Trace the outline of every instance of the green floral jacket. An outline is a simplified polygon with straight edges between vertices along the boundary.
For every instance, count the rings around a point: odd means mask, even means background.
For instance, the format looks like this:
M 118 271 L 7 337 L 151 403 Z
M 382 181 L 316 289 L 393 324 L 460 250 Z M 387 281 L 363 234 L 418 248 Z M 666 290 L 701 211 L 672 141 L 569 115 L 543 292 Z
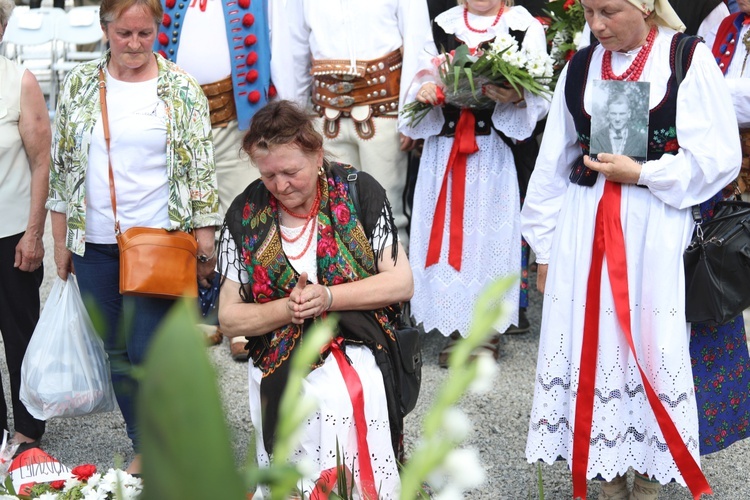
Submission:
M 158 66 L 157 94 L 167 108 L 167 170 L 169 195 L 168 206 L 170 229 L 190 230 L 197 228 L 220 225 L 222 221 L 219 210 L 213 145 L 207 99 L 196 81 L 174 64 L 155 53 Z M 85 181 L 90 143 L 94 127 L 101 114 L 98 84 L 99 69 L 104 67 L 110 58 L 108 53 L 99 60 L 79 65 L 68 74 L 60 92 L 56 114 L 50 170 L 50 188 L 46 206 L 51 211 L 66 213 L 67 226 L 66 245 L 72 252 L 83 256 L 85 245 L 85 225 L 86 203 Z

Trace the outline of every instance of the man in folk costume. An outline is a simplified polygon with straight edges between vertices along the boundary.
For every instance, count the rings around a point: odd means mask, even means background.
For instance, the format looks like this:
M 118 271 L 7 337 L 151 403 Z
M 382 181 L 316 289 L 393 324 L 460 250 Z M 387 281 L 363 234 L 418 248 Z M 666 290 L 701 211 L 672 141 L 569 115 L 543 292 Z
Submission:
M 257 170 L 240 153 L 240 145 L 254 113 L 265 105 L 275 92 L 270 80 L 270 41 L 266 3 L 248 0 L 162 0 L 164 15 L 154 48 L 157 53 L 174 62 L 197 79 L 209 101 L 215 156 L 220 207 L 222 216 L 236 196 L 258 176 Z M 239 337 L 232 339 L 231 352 L 234 360 L 247 360 L 246 339 Z M 209 327 L 215 341 L 221 342 L 220 330 Z
M 748 192 L 750 185 L 750 99 L 750 68 L 747 63 L 750 50 L 750 0 L 738 0 L 739 11 L 725 18 L 719 27 L 713 46 L 712 51 L 720 68 L 724 75 L 731 92 L 740 131 L 742 150 L 742 165 L 740 174 L 735 183 L 735 188 L 746 200 L 750 199 Z
M 399 0 L 282 0 L 272 18 L 273 44 L 272 73 L 280 98 L 294 101 L 306 107 L 312 98 L 313 109 L 320 117 L 320 126 L 325 136 L 325 148 L 335 159 L 371 174 L 386 190 L 402 241 L 406 240 L 405 228 L 407 221 L 403 207 L 402 195 L 406 182 L 408 152 L 414 142 L 398 133 L 398 118 L 406 89 L 416 74 L 420 58 L 430 57 L 424 47 L 432 42 L 426 1 Z

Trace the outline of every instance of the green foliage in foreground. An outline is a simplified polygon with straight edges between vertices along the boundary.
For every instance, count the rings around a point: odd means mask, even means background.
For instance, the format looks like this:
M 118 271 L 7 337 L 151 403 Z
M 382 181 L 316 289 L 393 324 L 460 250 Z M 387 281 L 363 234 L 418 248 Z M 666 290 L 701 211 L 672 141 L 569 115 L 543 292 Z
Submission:
M 331 337 L 334 318 L 323 322 L 308 334 L 293 355 L 289 381 L 281 402 L 274 452 L 274 463 L 269 469 L 259 469 L 255 464 L 254 450 L 250 449 L 244 470 L 238 471 L 224 414 L 215 371 L 207 355 L 203 336 L 194 328 L 199 319 L 191 302 L 181 301 L 172 310 L 157 333 L 139 376 L 142 382 L 139 398 L 139 412 L 143 458 L 144 500 L 203 498 L 243 499 L 260 483 L 270 485 L 273 499 L 299 498 L 297 485 L 303 474 L 298 468 L 285 462 L 294 449 L 300 426 L 314 409 L 314 404 L 299 398 L 303 381 L 321 348 Z M 464 437 L 458 436 L 446 439 L 446 419 L 463 394 L 483 378 L 495 377 L 481 368 L 489 363 L 474 362 L 472 352 L 493 333 L 492 327 L 503 312 L 500 298 L 512 286 L 517 286 L 517 279 L 507 278 L 491 285 L 478 301 L 470 334 L 456 346 L 449 361 L 450 371 L 424 421 L 420 440 L 404 468 L 402 476 L 402 500 L 410 500 L 423 497 L 421 486 L 427 477 L 438 469 Z M 347 492 L 339 492 L 340 498 L 346 498 Z

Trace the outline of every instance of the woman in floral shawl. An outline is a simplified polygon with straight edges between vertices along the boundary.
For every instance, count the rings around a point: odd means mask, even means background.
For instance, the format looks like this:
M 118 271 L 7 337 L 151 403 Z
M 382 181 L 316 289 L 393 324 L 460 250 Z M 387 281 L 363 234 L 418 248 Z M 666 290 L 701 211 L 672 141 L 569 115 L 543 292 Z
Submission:
M 359 172 L 356 184 L 347 180 L 356 170 L 324 160 L 322 136 L 315 130 L 310 117 L 287 101 L 272 102 L 256 114 L 242 146 L 260 170 L 260 179 L 249 186 L 230 206 L 222 234 L 219 267 L 223 275 L 219 312 L 223 331 L 229 336 L 248 336 L 250 405 L 252 421 L 257 433 L 257 456 L 260 466 L 270 463 L 279 398 L 286 382 L 289 357 L 311 322 L 333 310 L 341 317 L 340 332 L 321 357 L 321 361 L 307 377 L 304 390 L 319 402 L 319 409 L 307 420 L 293 461 L 304 459 L 316 468 L 309 479 L 314 481 L 336 468 L 338 455 L 342 464 L 352 465 L 357 490 L 366 498 L 397 498 L 399 488 L 396 455 L 402 424 L 400 415 L 386 402 L 390 384 L 380 375 L 381 353 L 393 352 L 395 304 L 411 298 L 413 290 L 412 274 L 396 230 L 384 189 L 367 174 Z M 316 486 L 306 482 L 301 489 L 308 493 Z M 349 398 L 355 387 L 362 393 L 360 397 Z M 356 185 L 358 194 L 349 192 Z

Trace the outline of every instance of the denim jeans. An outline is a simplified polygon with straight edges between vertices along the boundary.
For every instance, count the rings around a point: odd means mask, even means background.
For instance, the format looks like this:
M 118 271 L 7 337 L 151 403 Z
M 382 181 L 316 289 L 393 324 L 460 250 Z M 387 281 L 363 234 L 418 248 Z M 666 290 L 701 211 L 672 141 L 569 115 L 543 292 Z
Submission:
M 124 296 L 119 293 L 119 251 L 116 244 L 97 244 L 87 243 L 83 257 L 73 254 L 73 261 L 81 293 L 94 320 L 98 315 L 102 318 L 104 330 L 102 333 L 106 351 L 109 356 L 112 380 L 118 403 L 126 424 L 127 433 L 133 444 L 135 452 L 139 452 L 139 436 L 137 422 L 136 400 L 138 389 L 138 381 L 132 377 L 132 368 L 142 363 L 155 331 L 173 304 L 172 300 L 132 296 Z

